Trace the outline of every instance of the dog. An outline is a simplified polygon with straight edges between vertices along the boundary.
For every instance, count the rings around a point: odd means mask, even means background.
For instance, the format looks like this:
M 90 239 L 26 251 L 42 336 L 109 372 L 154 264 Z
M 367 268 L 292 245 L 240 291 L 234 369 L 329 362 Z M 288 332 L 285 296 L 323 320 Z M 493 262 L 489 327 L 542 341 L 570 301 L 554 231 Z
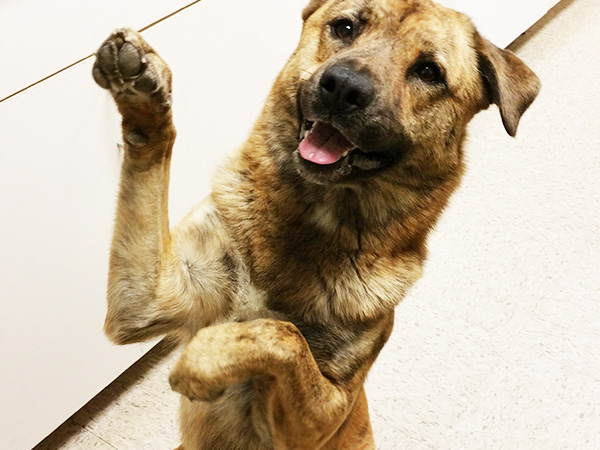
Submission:
M 171 113 L 171 75 L 167 65 L 136 31 L 117 30 L 99 47 L 93 69 L 94 80 L 112 94 L 122 118 L 124 153 L 115 225 L 110 257 L 105 333 L 119 345 L 168 334 L 186 344 L 170 376 L 171 387 L 181 394 L 181 450 L 375 449 L 364 386 L 366 375 L 390 335 L 394 321 L 394 309 L 420 275 L 426 255 L 426 240 L 464 172 L 463 149 L 467 124 L 477 112 L 497 104 L 506 131 L 514 137 L 522 115 L 539 93 L 540 80 L 519 58 L 483 39 L 466 16 L 426 0 L 312 0 L 303 11 L 301 41 L 277 78 L 247 141 L 223 164 L 214 178 L 212 193 L 170 231 L 167 206 L 170 156 L 176 135 Z

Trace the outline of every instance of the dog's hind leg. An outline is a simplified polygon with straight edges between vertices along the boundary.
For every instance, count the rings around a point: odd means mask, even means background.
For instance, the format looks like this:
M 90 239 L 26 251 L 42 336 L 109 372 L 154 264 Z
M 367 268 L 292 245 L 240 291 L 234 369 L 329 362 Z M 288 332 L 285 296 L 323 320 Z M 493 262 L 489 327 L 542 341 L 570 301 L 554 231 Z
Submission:
M 194 211 L 172 235 L 169 229 L 167 202 L 171 153 L 176 134 L 172 119 L 171 102 L 171 73 L 167 65 L 139 34 L 131 30 L 121 29 L 112 34 L 101 46 L 97 53 L 93 71 L 94 80 L 102 87 L 110 91 L 122 116 L 124 151 L 116 219 L 111 249 L 108 288 L 108 310 L 105 326 L 106 334 L 116 343 L 128 343 L 187 328 L 193 333 L 200 326 L 210 323 L 218 312 L 224 310 L 229 285 L 224 278 L 228 268 L 218 263 L 226 252 L 227 240 L 209 202 Z M 204 239 L 197 239 L 202 233 L 210 235 Z M 204 277 L 199 283 L 198 274 Z

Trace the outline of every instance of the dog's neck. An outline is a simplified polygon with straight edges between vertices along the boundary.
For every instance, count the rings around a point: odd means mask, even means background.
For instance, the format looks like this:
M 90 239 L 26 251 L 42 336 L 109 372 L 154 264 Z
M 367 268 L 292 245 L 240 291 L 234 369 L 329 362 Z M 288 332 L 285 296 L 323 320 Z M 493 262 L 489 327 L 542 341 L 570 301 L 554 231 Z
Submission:
M 358 250 L 379 253 L 384 242 L 390 253 L 416 252 L 420 258 L 425 256 L 425 238 L 445 205 L 445 201 L 432 206 L 433 191 L 442 190 L 451 193 L 455 182 L 444 183 L 426 188 L 415 189 L 409 185 L 401 186 L 385 177 L 372 179 L 352 187 L 318 185 L 303 179 L 288 166 L 279 164 L 268 147 L 257 142 L 248 142 L 241 149 L 236 160 L 245 161 L 252 170 L 238 173 L 235 182 L 216 176 L 215 195 L 220 196 L 219 205 L 231 205 L 223 211 L 227 221 L 238 226 L 255 228 L 254 232 L 262 233 L 264 240 L 275 246 L 286 240 L 319 242 L 328 247 L 334 246 L 343 252 Z M 293 230 L 296 236 L 281 236 L 281 230 Z M 236 192 L 231 191 L 231 186 L 237 186 Z M 228 185 L 227 191 L 218 188 Z

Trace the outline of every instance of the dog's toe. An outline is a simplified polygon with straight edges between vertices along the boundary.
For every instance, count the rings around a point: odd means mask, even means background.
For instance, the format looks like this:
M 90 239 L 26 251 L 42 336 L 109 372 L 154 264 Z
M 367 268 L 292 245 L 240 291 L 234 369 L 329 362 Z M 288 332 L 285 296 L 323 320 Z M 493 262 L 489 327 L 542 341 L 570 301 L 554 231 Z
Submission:
M 141 73 L 143 66 L 142 61 L 142 57 L 138 48 L 132 42 L 125 42 L 119 51 L 117 64 L 120 74 L 125 78 L 132 78 L 137 76 Z

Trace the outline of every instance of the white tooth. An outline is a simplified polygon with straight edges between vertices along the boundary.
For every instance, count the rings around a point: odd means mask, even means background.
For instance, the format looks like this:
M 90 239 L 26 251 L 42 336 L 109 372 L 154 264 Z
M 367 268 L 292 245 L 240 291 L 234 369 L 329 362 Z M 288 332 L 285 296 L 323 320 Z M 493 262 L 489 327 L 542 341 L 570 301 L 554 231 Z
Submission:
M 345 151 L 342 155 L 342 157 L 346 157 L 349 153 L 349 151 Z

